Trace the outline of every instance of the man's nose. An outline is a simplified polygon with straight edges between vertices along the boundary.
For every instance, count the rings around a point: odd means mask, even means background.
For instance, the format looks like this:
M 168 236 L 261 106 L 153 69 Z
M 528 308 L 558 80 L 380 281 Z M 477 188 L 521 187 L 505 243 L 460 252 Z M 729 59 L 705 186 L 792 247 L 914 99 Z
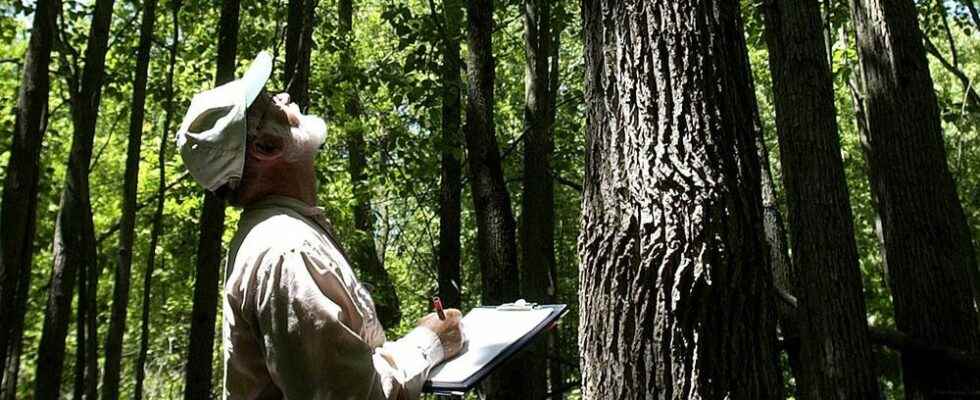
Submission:
M 274 99 L 275 103 L 283 105 L 288 105 L 290 102 L 290 97 L 288 93 L 287 92 L 284 92 L 277 94 Z

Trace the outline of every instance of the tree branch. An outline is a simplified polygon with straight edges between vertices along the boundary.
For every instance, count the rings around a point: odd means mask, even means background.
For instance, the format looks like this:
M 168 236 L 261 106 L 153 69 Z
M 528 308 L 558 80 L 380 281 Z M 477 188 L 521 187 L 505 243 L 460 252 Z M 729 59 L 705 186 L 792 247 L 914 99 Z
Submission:
M 960 3 L 964 5 L 968 10 L 972 20 L 974 24 L 977 28 L 980 28 L 980 13 L 977 9 L 975 5 L 973 4 L 973 0 L 960 0 Z
M 886 328 L 869 326 L 868 329 L 870 338 L 873 343 L 893 349 L 900 352 L 924 354 L 938 361 L 948 362 L 969 370 L 980 371 L 980 353 L 974 353 L 952 347 L 932 345 L 913 338 L 901 331 Z M 796 298 L 786 291 L 778 290 L 778 296 L 799 312 Z M 790 340 L 788 337 L 783 344 Z
M 551 173 L 552 178 L 558 183 L 568 187 L 579 192 L 583 192 L 583 187 L 580 183 L 567 179 L 556 173 Z
M 980 95 L 976 92 L 970 79 L 964 72 L 952 64 L 941 54 L 937 48 L 924 33 L 922 36 L 927 52 L 935 58 L 946 70 L 957 78 L 962 84 L 968 104 L 974 107 L 980 107 Z
M 912 338 L 908 335 L 900 331 L 877 327 L 869 327 L 869 331 L 872 341 L 877 344 L 892 348 L 901 352 L 914 352 L 928 355 L 936 359 L 952 363 L 960 367 L 970 369 L 976 371 L 980 371 L 980 354 L 972 353 L 962 350 L 950 347 L 940 346 L 934 346 Z

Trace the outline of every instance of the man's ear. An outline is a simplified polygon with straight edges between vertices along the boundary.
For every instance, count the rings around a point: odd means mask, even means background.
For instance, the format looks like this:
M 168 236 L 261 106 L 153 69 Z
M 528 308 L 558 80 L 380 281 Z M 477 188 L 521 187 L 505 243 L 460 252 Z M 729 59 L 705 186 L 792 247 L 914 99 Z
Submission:
M 272 161 L 282 158 L 285 148 L 285 141 L 283 138 L 268 134 L 266 135 L 258 135 L 250 140 L 247 143 L 249 153 L 258 160 L 265 161 Z

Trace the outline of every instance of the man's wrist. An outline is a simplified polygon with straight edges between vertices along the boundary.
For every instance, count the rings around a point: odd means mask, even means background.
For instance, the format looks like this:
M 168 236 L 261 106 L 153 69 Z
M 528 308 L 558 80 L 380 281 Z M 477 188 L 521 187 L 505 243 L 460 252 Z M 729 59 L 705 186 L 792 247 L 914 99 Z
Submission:
M 441 363 L 445 358 L 445 347 L 437 334 L 431 329 L 423 326 L 419 326 L 414 329 L 399 341 L 418 350 L 430 367 Z

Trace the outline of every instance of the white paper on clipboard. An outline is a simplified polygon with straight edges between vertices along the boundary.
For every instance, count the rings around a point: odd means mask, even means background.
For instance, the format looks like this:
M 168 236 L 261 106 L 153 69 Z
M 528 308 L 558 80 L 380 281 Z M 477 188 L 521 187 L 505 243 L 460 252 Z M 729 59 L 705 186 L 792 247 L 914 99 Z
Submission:
M 541 308 L 524 311 L 505 311 L 492 308 L 477 308 L 470 311 L 462 320 L 462 328 L 468 341 L 467 348 L 458 356 L 434 368 L 429 376 L 429 381 L 434 385 L 461 383 L 484 368 L 495 358 L 544 321 L 554 311 L 549 308 Z

